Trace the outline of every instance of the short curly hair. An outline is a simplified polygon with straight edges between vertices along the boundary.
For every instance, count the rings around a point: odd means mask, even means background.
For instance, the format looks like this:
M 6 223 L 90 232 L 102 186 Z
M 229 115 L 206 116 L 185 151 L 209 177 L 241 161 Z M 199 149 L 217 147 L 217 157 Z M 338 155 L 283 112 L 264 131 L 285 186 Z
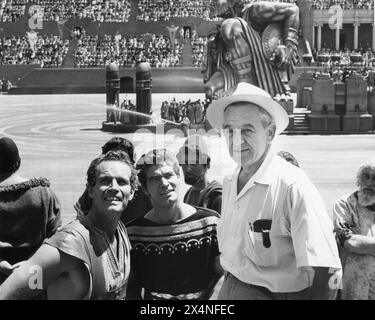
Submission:
M 165 149 L 155 149 L 141 156 L 136 165 L 137 170 L 139 170 L 138 175 L 139 180 L 143 188 L 147 189 L 147 173 L 150 168 L 155 165 L 166 163 L 171 164 L 173 168 L 176 175 L 180 176 L 180 168 L 179 163 L 175 155 L 170 152 L 169 150 Z
M 131 170 L 130 183 L 132 191 L 136 191 L 139 186 L 139 182 L 137 174 L 137 171 L 131 161 L 128 154 L 123 151 L 109 151 L 109 152 L 93 160 L 90 165 L 87 171 L 87 185 L 94 186 L 96 183 L 96 174 L 97 168 L 101 163 L 111 161 L 116 161 L 124 163 L 129 166 Z
M 131 162 L 134 164 L 135 163 L 134 158 L 134 146 L 132 142 L 127 139 L 120 137 L 113 137 L 105 143 L 102 147 L 102 154 L 106 154 L 110 151 L 123 151 L 127 153 Z

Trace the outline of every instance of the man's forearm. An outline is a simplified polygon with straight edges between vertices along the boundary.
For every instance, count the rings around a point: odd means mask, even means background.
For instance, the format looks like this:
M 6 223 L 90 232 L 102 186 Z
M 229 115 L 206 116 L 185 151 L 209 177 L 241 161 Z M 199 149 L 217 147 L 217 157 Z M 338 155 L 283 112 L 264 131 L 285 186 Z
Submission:
M 375 255 L 375 238 L 366 236 L 353 234 L 354 235 L 351 235 L 349 239 L 344 242 L 344 246 L 349 252 L 357 254 L 362 254 Z

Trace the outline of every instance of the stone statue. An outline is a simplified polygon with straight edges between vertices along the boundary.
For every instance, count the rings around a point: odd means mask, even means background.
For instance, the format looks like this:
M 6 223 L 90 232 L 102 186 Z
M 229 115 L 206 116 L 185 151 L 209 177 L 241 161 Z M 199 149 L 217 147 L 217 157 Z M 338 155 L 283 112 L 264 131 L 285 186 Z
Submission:
M 205 67 L 203 71 L 204 75 L 206 98 L 211 99 L 217 98 L 230 92 L 238 82 L 249 82 L 267 91 L 272 96 L 284 94 L 288 95 L 290 90 L 288 84 L 297 60 L 297 54 L 299 21 L 299 9 L 295 4 L 279 2 L 272 2 L 262 1 L 251 3 L 245 0 L 227 0 L 229 6 L 227 11 L 220 14 L 224 19 L 216 28 L 209 33 Z

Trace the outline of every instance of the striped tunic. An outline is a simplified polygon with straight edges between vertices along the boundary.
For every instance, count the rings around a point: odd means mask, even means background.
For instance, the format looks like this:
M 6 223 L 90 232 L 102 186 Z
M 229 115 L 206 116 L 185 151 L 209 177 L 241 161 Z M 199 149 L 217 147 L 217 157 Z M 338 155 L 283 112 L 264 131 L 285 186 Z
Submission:
M 197 212 L 186 219 L 174 224 L 164 225 L 153 222 L 145 218 L 138 219 L 129 225 L 127 230 L 132 247 L 131 256 L 132 269 L 139 285 L 145 290 L 144 299 L 151 300 L 166 300 L 175 299 L 182 300 L 207 299 L 209 285 L 214 275 L 214 261 L 219 254 L 217 241 L 216 228 L 219 216 L 215 211 L 197 207 Z

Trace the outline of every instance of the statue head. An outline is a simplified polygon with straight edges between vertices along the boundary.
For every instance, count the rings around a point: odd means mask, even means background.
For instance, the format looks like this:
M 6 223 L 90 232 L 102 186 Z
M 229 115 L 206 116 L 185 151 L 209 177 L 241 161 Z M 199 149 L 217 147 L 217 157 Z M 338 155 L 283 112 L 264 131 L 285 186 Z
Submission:
M 220 15 L 223 19 L 235 16 L 240 17 L 242 16 L 242 12 L 244 8 L 245 4 L 251 3 L 255 1 L 253 0 L 217 0 L 216 3 L 217 8 L 216 9 L 219 17 Z

